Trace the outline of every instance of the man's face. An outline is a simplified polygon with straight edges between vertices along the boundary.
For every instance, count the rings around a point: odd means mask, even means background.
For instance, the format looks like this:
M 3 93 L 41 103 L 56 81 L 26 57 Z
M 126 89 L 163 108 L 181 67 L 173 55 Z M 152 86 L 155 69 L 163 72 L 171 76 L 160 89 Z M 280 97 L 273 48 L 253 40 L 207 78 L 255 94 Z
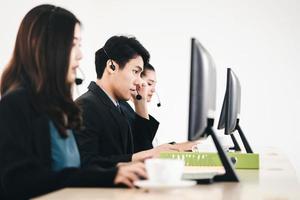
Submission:
M 141 84 L 141 80 L 140 75 L 143 69 L 144 64 L 141 56 L 137 56 L 137 57 L 130 59 L 126 64 L 122 70 L 118 67 L 117 67 L 115 76 L 114 85 L 114 93 L 118 101 L 119 100 L 126 100 L 126 101 L 130 99 L 130 97 L 134 96 L 138 93 L 136 91 L 140 84 Z

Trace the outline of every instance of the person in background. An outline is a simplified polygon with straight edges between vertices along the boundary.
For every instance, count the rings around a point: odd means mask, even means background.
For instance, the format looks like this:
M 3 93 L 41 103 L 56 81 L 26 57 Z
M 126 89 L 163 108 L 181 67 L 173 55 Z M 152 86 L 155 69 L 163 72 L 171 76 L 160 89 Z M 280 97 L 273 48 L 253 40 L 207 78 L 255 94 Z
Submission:
M 141 73 L 141 77 L 143 80 L 143 84 L 145 84 L 146 88 L 144 93 L 145 99 L 149 104 L 152 100 L 153 95 L 156 95 L 158 99 L 158 104 L 157 102 L 158 107 L 161 106 L 161 103 L 158 96 L 156 92 L 156 88 L 157 80 L 155 68 L 149 63 L 144 64 L 144 69 Z M 147 150 L 153 148 L 153 140 L 155 140 L 155 137 L 158 127 L 155 132 L 149 132 L 152 134 L 147 134 L 147 132 L 134 135 L 133 139 L 135 144 L 135 148 L 141 151 L 142 150 Z M 174 145 L 172 146 L 173 150 L 180 151 L 192 151 L 192 147 L 198 143 L 200 143 L 198 141 L 195 141 L 191 142 L 183 142 L 179 143 L 173 142 L 168 143 Z M 130 105 L 126 102 L 122 101 L 120 104 L 123 109 L 127 114 L 129 117 L 130 121 L 134 121 L 133 120 L 137 115 Z M 160 123 L 152 116 L 151 116 L 153 120 L 154 121 L 158 124 Z
M 72 99 L 71 89 L 74 84 L 77 69 L 82 56 L 80 48 L 81 42 L 80 22 L 72 13 L 65 9 L 51 5 L 40 5 L 30 10 L 22 20 L 17 36 L 13 55 L 9 63 L 4 70 L 1 80 L 0 127 L 0 199 L 27 199 L 66 187 L 109 187 L 121 184 L 133 187 L 133 181 L 147 177 L 143 163 L 137 163 L 104 169 L 97 166 L 88 166 L 82 167 L 79 151 L 73 134 L 82 129 L 82 119 L 80 109 Z
M 144 111 L 145 109 L 148 113 L 147 103 L 151 101 L 152 96 L 155 91 L 156 79 L 155 73 L 150 75 L 152 76 L 147 78 L 147 80 L 143 80 L 143 74 L 150 69 L 154 69 L 150 63 L 145 63 L 144 68 L 140 75 L 141 79 L 141 85 L 142 83 L 144 90 L 139 92 L 141 99 L 137 100 L 136 96 L 133 96 L 130 100 L 134 105 L 135 111 L 127 101 L 120 101 L 119 103 L 131 126 L 132 127 L 134 127 L 135 121 L 139 119 L 140 117 L 137 104 L 143 101 Z M 157 130 L 159 126 L 159 122 L 152 116 L 148 114 L 149 117 L 155 125 L 155 129 L 148 129 L 152 131 L 150 131 L 136 132 L 138 131 L 133 132 L 133 134 L 134 152 L 138 152 L 151 149 L 153 148 L 152 142 L 156 134 Z
M 147 95 L 146 98 L 148 103 L 151 102 L 153 96 L 156 92 L 156 87 L 157 81 L 156 72 L 153 66 L 149 63 L 147 65 L 146 64 L 142 73 L 141 72 L 141 77 L 146 83 L 148 87 L 147 91 Z

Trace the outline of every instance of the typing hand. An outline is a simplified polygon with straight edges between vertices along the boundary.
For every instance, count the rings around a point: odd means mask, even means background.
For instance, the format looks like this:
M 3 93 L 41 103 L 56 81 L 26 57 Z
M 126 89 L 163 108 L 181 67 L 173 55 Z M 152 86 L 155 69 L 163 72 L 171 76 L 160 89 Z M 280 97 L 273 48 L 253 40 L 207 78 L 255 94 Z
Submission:
M 174 145 L 174 149 L 175 148 L 179 151 L 192 151 L 192 147 L 198 144 L 200 142 L 198 141 L 189 141 L 185 142 L 172 144 Z
M 180 150 L 177 147 L 172 144 L 170 144 L 166 143 L 168 144 L 163 144 L 158 146 L 154 148 L 153 149 L 153 157 L 159 157 L 159 156 L 161 152 L 177 152 Z
M 132 159 L 132 161 L 143 161 L 150 158 L 159 157 L 160 153 L 163 152 L 176 152 L 180 151 L 173 145 L 169 144 L 163 144 L 149 150 L 142 151 L 137 153 L 133 154 Z
M 144 164 L 140 162 L 135 162 L 137 163 L 130 163 L 123 165 L 118 166 L 118 171 L 114 181 L 115 186 L 116 185 L 125 185 L 128 187 L 133 188 L 134 186 L 133 182 L 142 179 L 147 179 L 148 177 L 145 169 L 145 165 Z

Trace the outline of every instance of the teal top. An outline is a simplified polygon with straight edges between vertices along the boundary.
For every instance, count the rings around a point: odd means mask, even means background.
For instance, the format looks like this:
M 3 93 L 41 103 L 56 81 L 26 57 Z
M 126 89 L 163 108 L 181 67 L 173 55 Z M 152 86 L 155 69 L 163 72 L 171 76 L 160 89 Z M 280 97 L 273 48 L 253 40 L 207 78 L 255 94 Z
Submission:
M 80 156 L 76 142 L 72 130 L 67 130 L 68 137 L 66 138 L 62 138 L 54 125 L 52 121 L 49 121 L 49 125 L 51 141 L 51 150 L 52 166 L 52 170 L 55 171 L 59 171 L 67 167 L 80 167 Z

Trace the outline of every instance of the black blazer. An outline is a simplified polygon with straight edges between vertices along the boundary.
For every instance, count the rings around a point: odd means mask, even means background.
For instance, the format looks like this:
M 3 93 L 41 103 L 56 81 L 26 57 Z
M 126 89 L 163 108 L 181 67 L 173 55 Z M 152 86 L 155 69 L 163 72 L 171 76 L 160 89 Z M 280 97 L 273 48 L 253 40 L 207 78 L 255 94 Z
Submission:
M 36 111 L 33 106 L 30 95 L 26 89 L 19 89 L 3 97 L 0 102 L 0 190 L 2 194 L 1 199 L 25 199 L 50 192 L 65 187 L 77 187 L 112 186 L 117 169 L 104 170 L 98 167 L 91 167 L 83 169 L 75 168 L 66 168 L 58 172 L 51 171 L 51 151 L 49 125 L 48 126 L 49 118 L 44 114 Z
M 120 112 L 113 102 L 107 95 L 95 82 L 91 82 L 86 93 L 79 97 L 76 101 L 82 109 L 83 114 L 84 130 L 75 134 L 79 148 L 82 160 L 84 165 L 96 164 L 103 166 L 107 166 L 107 162 L 102 162 L 107 159 L 115 163 L 120 162 L 126 162 L 131 161 L 134 148 L 133 132 L 138 132 L 142 134 L 145 130 L 150 131 L 156 128 L 149 129 L 147 128 L 155 125 L 151 120 L 143 119 L 135 120 L 135 122 L 130 123 L 124 111 Z
M 132 128 L 133 139 L 134 145 L 134 151 L 135 153 L 140 151 L 147 150 L 153 148 L 153 147 L 152 143 L 158 128 L 159 124 L 159 123 L 155 118 L 150 115 L 149 116 L 149 120 L 146 119 L 139 116 L 126 101 L 122 101 L 121 100 L 120 105 L 126 117 L 129 121 Z M 139 125 L 143 124 L 143 126 Z

